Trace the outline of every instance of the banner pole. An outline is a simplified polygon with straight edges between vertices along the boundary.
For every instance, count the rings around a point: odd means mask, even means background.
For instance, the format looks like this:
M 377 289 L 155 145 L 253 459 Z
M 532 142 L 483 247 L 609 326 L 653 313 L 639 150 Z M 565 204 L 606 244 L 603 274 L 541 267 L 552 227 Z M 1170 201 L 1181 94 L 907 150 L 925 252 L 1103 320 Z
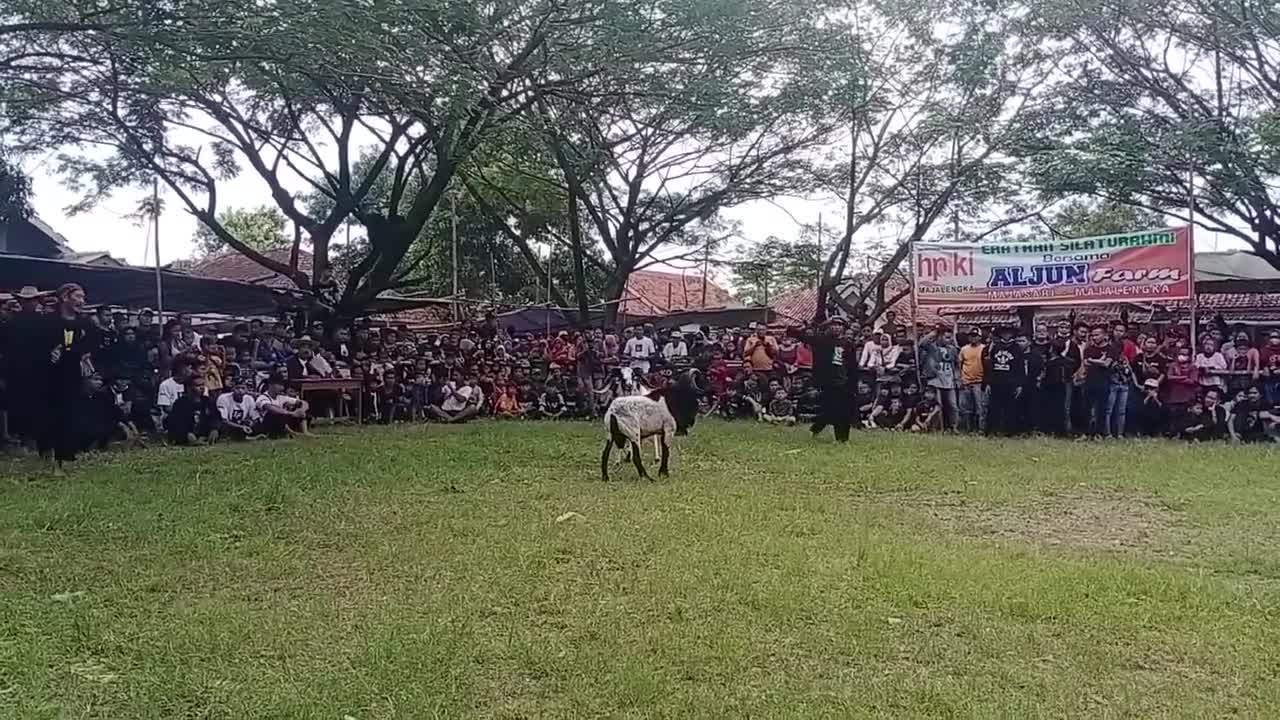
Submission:
M 917 284 L 916 280 L 918 267 L 916 261 L 916 246 L 914 240 L 910 240 L 911 246 L 909 254 L 912 263 L 911 284 L 912 291 L 911 296 L 911 328 L 915 367 L 915 371 L 917 375 L 917 384 L 919 383 L 920 371 L 920 362 L 918 316 Z
M 1191 326 L 1189 335 L 1191 356 L 1194 357 L 1197 351 L 1198 299 L 1198 292 L 1196 286 L 1196 278 L 1194 244 L 1194 231 L 1195 213 L 1194 206 L 1195 190 L 1194 167 L 1193 164 L 1188 171 L 1188 221 L 1187 234 L 1190 275 L 1189 284 L 1190 306 L 1190 320 Z

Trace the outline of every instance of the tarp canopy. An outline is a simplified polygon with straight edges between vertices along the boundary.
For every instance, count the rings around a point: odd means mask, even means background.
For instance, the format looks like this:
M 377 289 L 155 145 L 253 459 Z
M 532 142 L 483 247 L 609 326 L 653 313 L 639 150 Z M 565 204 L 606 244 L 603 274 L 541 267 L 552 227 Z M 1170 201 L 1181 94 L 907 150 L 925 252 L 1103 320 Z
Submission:
M 576 309 L 552 307 L 531 307 L 497 314 L 496 317 L 499 325 L 518 334 L 537 333 L 570 328 L 583 327 L 578 321 L 578 313 Z M 590 320 L 586 327 L 603 327 L 604 309 L 589 310 Z
M 678 312 L 655 318 L 643 318 L 643 323 L 653 323 L 656 328 L 669 328 L 690 325 L 722 327 L 744 327 L 754 322 L 770 324 L 778 317 L 768 306 L 732 306 L 734 307 L 710 308 Z M 629 321 L 628 324 L 640 324 L 639 322 L 633 323 Z
M 1199 253 L 1195 255 L 1196 289 L 1198 293 L 1271 293 L 1280 292 L 1280 272 L 1267 261 L 1251 252 L 1236 250 L 1223 252 Z
M 154 270 L 134 267 L 111 267 L 13 255 L 0 255 L 0 288 L 12 292 L 28 284 L 49 292 L 68 282 L 78 284 L 84 289 L 89 303 L 118 305 L 131 308 L 156 307 L 156 282 Z M 199 313 L 215 312 L 238 316 L 259 315 L 274 315 L 282 305 L 287 307 L 297 305 L 303 294 L 232 281 L 195 277 L 179 273 L 161 272 L 164 310 L 168 312 Z

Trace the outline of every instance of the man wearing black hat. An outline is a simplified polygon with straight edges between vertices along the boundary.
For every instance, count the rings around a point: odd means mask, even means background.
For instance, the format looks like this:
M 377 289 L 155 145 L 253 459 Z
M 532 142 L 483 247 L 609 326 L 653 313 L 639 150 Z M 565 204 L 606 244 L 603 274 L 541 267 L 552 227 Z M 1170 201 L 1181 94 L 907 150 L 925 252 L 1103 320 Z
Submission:
M 832 426 L 836 440 L 840 442 L 848 442 L 853 410 L 849 385 L 851 368 L 856 368 L 857 354 L 852 344 L 844 337 L 848 322 L 842 317 L 832 317 L 823 324 L 824 309 L 820 308 L 814 321 L 808 329 L 802 331 L 788 330 L 789 334 L 809 345 L 813 353 L 813 381 L 819 392 L 819 409 L 810 431 L 816 436 L 822 433 L 828 425 Z
M 985 375 L 990 388 L 988 419 L 986 429 L 988 434 L 1012 435 L 1018 431 L 1019 405 L 1027 375 L 1025 356 L 1026 350 L 1014 340 L 1015 330 L 1009 326 L 1002 326 L 997 331 L 997 338 L 988 348 L 984 357 Z
M 94 372 L 88 358 L 98 347 L 98 340 L 92 326 L 78 315 L 85 302 L 85 293 L 79 285 L 68 283 L 57 289 L 58 311 L 49 317 L 38 336 L 38 344 L 33 348 L 34 358 L 41 368 L 36 379 L 39 390 L 39 420 L 36 434 L 39 453 L 54 462 L 55 473 L 61 475 L 63 463 L 74 460 L 79 447 L 80 438 L 75 423 L 82 409 L 84 379 Z

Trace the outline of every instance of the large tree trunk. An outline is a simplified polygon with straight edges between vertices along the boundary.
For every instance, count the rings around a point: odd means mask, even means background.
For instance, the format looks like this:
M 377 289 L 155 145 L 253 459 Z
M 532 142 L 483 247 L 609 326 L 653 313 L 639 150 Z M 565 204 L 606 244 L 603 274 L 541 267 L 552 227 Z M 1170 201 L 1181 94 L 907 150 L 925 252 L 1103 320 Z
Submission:
M 607 281 L 604 289 L 605 313 L 605 327 L 616 327 L 623 318 L 620 313 L 622 303 L 616 302 L 624 296 L 630 272 L 619 268 Z
M 356 316 L 383 291 L 392 286 L 396 271 L 418 233 L 417 229 L 400 217 L 393 217 L 389 219 L 377 219 L 365 223 L 369 241 L 369 252 L 350 272 L 347 286 L 335 311 L 336 316 L 347 318 Z
M 587 294 L 584 263 L 581 226 L 577 195 L 569 192 L 568 201 L 569 223 L 573 270 L 574 291 L 577 303 L 579 323 L 585 326 L 590 322 L 590 315 Z

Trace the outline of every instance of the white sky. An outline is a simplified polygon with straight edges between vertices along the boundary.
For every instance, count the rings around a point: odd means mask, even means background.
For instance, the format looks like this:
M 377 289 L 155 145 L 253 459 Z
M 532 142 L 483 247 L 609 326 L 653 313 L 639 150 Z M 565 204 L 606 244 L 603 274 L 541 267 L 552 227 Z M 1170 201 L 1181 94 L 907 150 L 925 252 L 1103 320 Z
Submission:
M 51 171 L 54 160 L 52 151 L 48 156 L 33 159 L 25 165 L 33 181 L 35 211 L 42 219 L 65 236 L 75 251 L 105 251 L 133 265 L 154 264 L 147 222 L 140 225 L 130 216 L 148 194 L 140 190 L 120 191 L 91 211 L 73 216 L 66 215 L 65 208 L 79 200 L 79 195 L 67 189 Z M 835 230 L 843 223 L 843 205 L 833 199 L 828 201 L 793 198 L 780 198 L 774 201 L 756 201 L 726 211 L 727 218 L 740 222 L 742 235 L 748 240 L 761 240 L 771 235 L 790 240 L 797 237 L 800 223 L 816 223 L 822 214 L 825 227 Z M 180 200 L 161 186 L 165 209 L 161 217 L 161 239 L 160 258 L 162 263 L 191 257 L 194 251 L 192 237 L 198 223 L 184 208 Z M 265 183 L 249 170 L 233 180 L 219 183 L 219 208 L 254 207 L 271 202 Z M 1197 229 L 1195 246 L 1199 252 L 1245 247 L 1242 242 L 1228 236 Z M 713 272 L 721 280 L 727 280 L 727 272 Z M 671 268 L 656 266 L 650 269 L 675 271 Z M 727 257 L 727 249 L 717 255 L 721 258 Z
M 139 190 L 118 191 L 91 211 L 72 216 L 66 214 L 65 209 L 80 199 L 80 195 L 67 189 L 50 169 L 54 161 L 51 153 L 47 158 L 36 158 L 26 164 L 33 183 L 35 209 L 40 218 L 65 236 L 74 250 L 82 252 L 104 250 L 133 265 L 154 264 L 148 222 L 138 225 L 132 214 L 149 193 Z M 788 240 L 797 237 L 800 223 L 816 223 L 821 213 L 828 228 L 842 221 L 842 204 L 792 198 L 780 198 L 774 201 L 757 201 L 726 211 L 727 217 L 740 223 L 742 235 L 749 240 L 761 240 L 773 234 Z M 162 185 L 161 192 L 164 208 L 161 218 L 161 263 L 192 257 L 194 251 L 193 237 L 198 223 L 185 209 L 180 200 Z M 218 182 L 219 210 L 235 207 L 254 207 L 272 203 L 266 186 L 251 170 L 233 180 Z M 675 271 L 671 268 L 658 266 L 651 269 Z

